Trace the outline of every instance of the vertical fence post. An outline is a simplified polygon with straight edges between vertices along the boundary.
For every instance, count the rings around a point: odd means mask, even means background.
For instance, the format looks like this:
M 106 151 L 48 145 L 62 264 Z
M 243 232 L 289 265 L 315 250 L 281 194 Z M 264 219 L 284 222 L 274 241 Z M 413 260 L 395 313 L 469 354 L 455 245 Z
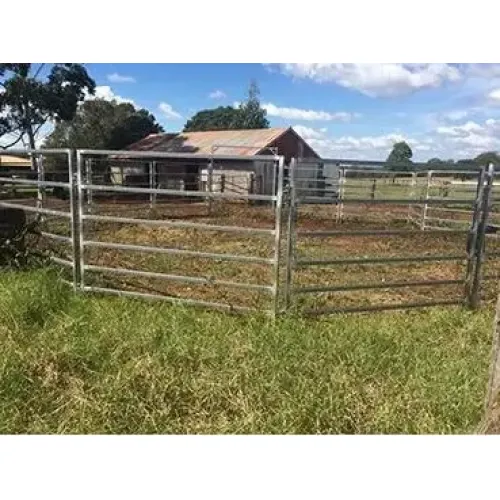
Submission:
M 412 178 L 411 176 L 410 187 L 409 198 L 412 202 L 415 199 L 416 195 L 417 173 L 418 172 L 412 172 Z M 413 213 L 414 207 L 411 202 L 408 206 L 407 224 L 411 224 L 413 221 Z
M 371 195 L 370 196 L 373 201 L 375 199 L 376 189 L 376 179 L 374 176 L 372 183 L 371 191 Z
M 345 168 L 339 168 L 339 183 L 337 209 L 337 223 L 342 222 L 343 218 L 343 213 L 344 207 L 343 203 L 344 195 L 345 173 Z
M 293 274 L 295 267 L 295 239 L 296 219 L 297 215 L 296 198 L 295 179 L 297 164 L 295 158 L 292 158 L 289 168 L 288 205 L 287 235 L 285 265 L 286 263 L 286 272 L 284 296 L 285 300 L 284 307 L 286 311 L 292 306 L 293 282 Z
M 214 157 L 210 156 L 208 167 L 207 177 L 208 197 L 208 216 L 212 215 L 212 202 L 213 182 L 213 173 L 214 165 L 213 158 Z
M 425 199 L 426 203 L 424 203 L 423 209 L 422 213 L 421 224 L 420 223 L 421 230 L 425 230 L 426 226 L 426 221 L 428 209 L 428 205 L 427 201 L 429 200 L 430 196 L 430 190 L 432 181 L 432 177 L 433 171 L 428 171 L 427 176 Z
M 284 189 L 284 157 L 282 156 L 276 160 L 278 170 L 277 191 L 274 195 L 276 197 L 275 208 L 275 244 L 274 267 L 274 316 L 278 315 L 280 311 L 280 267 L 281 247 L 282 225 L 283 187 Z M 276 170 L 276 167 L 273 168 L 273 174 Z
M 67 150 L 68 160 L 68 171 L 69 189 L 70 203 L 71 225 L 71 238 L 73 261 L 73 288 L 76 292 L 80 286 L 81 278 L 79 232 L 81 228 L 81 222 L 79 210 L 78 195 L 78 191 L 77 191 L 79 182 L 77 178 L 77 174 L 75 168 L 74 150 Z
M 91 161 L 93 161 L 89 158 L 85 160 L 85 182 L 88 186 L 92 184 L 92 168 Z M 93 204 L 92 195 L 92 191 L 91 189 L 87 189 L 87 201 L 88 213 L 92 213 L 92 202 Z
M 476 195 L 473 207 L 469 232 L 467 238 L 467 260 L 465 276 L 465 293 L 468 306 L 473 308 L 472 299 L 472 280 L 475 263 L 476 253 L 476 245 L 482 207 L 484 192 L 484 185 L 486 173 L 485 168 L 482 168 L 479 173 L 477 181 Z
M 79 263 L 80 275 L 79 286 L 82 291 L 84 287 L 84 229 L 83 214 L 84 190 L 82 187 L 82 163 L 83 159 L 81 153 L 78 149 L 77 154 L 76 171 L 77 201 L 76 222 L 78 226 L 77 230 Z
M 45 175 L 44 166 L 43 155 L 37 155 L 34 157 L 37 168 L 37 178 L 39 183 L 45 181 Z M 44 204 L 45 200 L 45 187 L 38 184 L 37 191 L 37 208 L 42 208 Z
M 153 161 L 149 163 L 149 188 L 154 190 L 157 186 L 156 185 L 155 179 L 156 175 L 155 174 L 155 169 L 156 163 L 157 162 Z M 156 202 L 156 193 L 150 192 L 150 208 L 152 209 Z
M 493 164 L 490 164 L 486 176 L 486 184 L 484 188 L 481 211 L 480 219 L 477 231 L 477 235 L 475 249 L 475 266 L 473 274 L 471 290 L 470 304 L 473 309 L 477 309 L 479 307 L 480 299 L 480 292 L 482 276 L 482 270 L 485 252 L 486 230 L 491 204 L 491 193 L 494 176 L 494 168 Z
M 251 172 L 250 175 L 250 194 L 254 194 L 256 193 L 255 189 L 255 172 Z

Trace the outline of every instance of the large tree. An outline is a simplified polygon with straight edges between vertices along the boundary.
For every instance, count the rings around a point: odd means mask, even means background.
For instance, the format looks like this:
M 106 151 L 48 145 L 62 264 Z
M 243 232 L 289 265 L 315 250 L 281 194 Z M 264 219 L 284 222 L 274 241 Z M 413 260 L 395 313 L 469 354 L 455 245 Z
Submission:
M 270 124 L 266 117 L 266 110 L 261 107 L 259 96 L 259 89 L 255 81 L 251 81 L 246 100 L 237 107 L 228 106 L 211 109 L 201 110 L 188 120 L 184 128 L 184 132 L 197 131 L 224 130 L 254 129 L 269 128 Z
M 198 112 L 186 122 L 183 132 L 216 130 L 228 130 L 238 128 L 239 110 L 231 106 L 222 107 L 221 105 L 219 108 L 202 110 Z
M 473 160 L 474 163 L 479 166 L 488 166 L 491 162 L 496 167 L 500 166 L 500 156 L 497 152 L 491 151 L 490 152 L 486 152 L 479 155 Z
M 93 95 L 95 91 L 95 82 L 88 74 L 85 68 L 79 64 L 54 64 L 48 69 L 45 64 L 34 65 L 30 63 L 0 63 L 0 137 L 6 136 L 12 139 L 2 146 L 5 149 L 13 146 L 26 139 L 30 148 L 34 150 L 36 134 L 44 124 L 50 121 L 58 123 L 63 120 L 71 120 L 74 116 L 80 103 L 86 95 Z
M 156 122 L 156 118 L 145 109 L 137 109 L 131 104 L 98 99 L 86 101 L 81 105 L 73 119 L 59 123 L 44 143 L 45 148 L 86 148 L 120 150 L 152 133 L 162 132 L 163 128 Z
M 392 150 L 387 159 L 386 162 L 387 167 L 392 170 L 412 170 L 413 168 L 412 159 L 413 153 L 409 145 L 404 141 L 400 141 L 402 142 L 395 143 Z
M 267 114 L 266 110 L 262 108 L 259 99 L 260 91 L 256 82 L 252 81 L 249 87 L 247 98 L 239 107 L 239 128 L 244 129 L 258 129 L 269 128 L 270 124 L 266 117 Z

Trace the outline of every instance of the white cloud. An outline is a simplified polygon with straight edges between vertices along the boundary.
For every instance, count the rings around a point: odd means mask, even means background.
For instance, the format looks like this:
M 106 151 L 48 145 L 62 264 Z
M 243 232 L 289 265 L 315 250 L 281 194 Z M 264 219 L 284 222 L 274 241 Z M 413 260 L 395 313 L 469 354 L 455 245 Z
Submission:
M 308 127 L 300 125 L 296 125 L 292 127 L 304 140 L 308 141 L 311 139 L 322 139 L 327 130 L 326 128 L 319 129 L 315 129 Z
M 441 126 L 437 128 L 437 133 L 443 135 L 458 137 L 463 137 L 467 136 L 472 133 L 482 132 L 482 127 L 478 124 L 469 120 L 468 122 L 462 125 L 449 127 L 445 126 Z
M 420 89 L 438 87 L 447 82 L 455 82 L 461 79 L 462 75 L 457 67 L 447 64 L 377 64 L 373 63 L 365 64 L 323 63 L 305 63 L 293 64 L 288 63 L 278 65 L 282 72 L 295 78 L 308 79 L 321 83 L 326 82 L 332 82 L 344 87 L 357 90 L 368 96 L 374 97 L 383 96 L 387 97 L 407 94 Z
M 159 105 L 159 110 L 163 113 L 166 118 L 171 119 L 178 119 L 182 118 L 182 115 L 177 112 L 173 109 L 171 105 L 165 102 L 161 102 Z
M 209 94 L 209 98 L 217 100 L 222 99 L 226 97 L 226 94 L 222 91 L 217 89 Z
M 325 158 L 336 158 L 376 160 L 385 159 L 396 142 L 405 141 L 414 149 L 421 144 L 416 140 L 408 138 L 400 134 L 390 134 L 375 136 L 345 136 L 334 138 L 328 138 L 320 135 L 320 131 L 314 131 L 317 133 L 309 133 L 309 137 L 303 136 L 307 141 L 319 154 Z M 293 128 L 298 132 L 297 127 Z
M 350 121 L 355 115 L 351 113 L 343 112 L 336 112 L 332 113 L 326 111 L 308 110 L 296 108 L 280 107 L 272 103 L 266 103 L 261 106 L 266 110 L 269 116 L 293 120 L 316 121 Z
M 129 76 L 121 75 L 116 72 L 108 75 L 107 76 L 108 81 L 115 83 L 135 83 L 136 81 L 134 77 Z
M 96 86 L 95 93 L 94 95 L 86 94 L 85 100 L 90 100 L 101 99 L 109 101 L 115 101 L 118 103 L 131 103 L 134 107 L 138 107 L 135 102 L 131 99 L 125 98 L 118 95 L 114 93 L 110 86 Z
M 488 97 L 491 100 L 500 103 L 500 89 L 496 89 L 489 92 Z
M 490 150 L 496 151 L 500 150 L 500 120 L 490 119 L 481 124 L 471 121 L 469 121 L 463 124 L 451 127 L 438 127 L 436 131 L 438 135 L 442 136 L 441 142 L 441 146 L 450 150 L 460 151 L 463 156 L 473 157 L 483 152 Z
M 469 111 L 461 110 L 455 110 L 457 111 L 452 111 L 444 114 L 445 119 L 447 119 L 450 121 L 459 121 L 467 117 L 469 113 L 467 112 Z

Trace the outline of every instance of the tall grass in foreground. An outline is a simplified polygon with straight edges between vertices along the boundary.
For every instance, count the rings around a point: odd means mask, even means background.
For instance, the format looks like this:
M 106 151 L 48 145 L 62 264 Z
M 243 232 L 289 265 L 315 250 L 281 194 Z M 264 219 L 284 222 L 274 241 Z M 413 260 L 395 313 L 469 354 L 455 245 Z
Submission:
M 274 322 L 258 315 L 238 317 L 188 308 L 110 297 L 73 295 L 51 270 L 0 274 L 0 433 L 456 433 L 473 432 L 481 417 L 490 345 L 491 311 L 471 312 L 456 308 L 421 311 L 341 316 L 319 319 L 284 318 Z

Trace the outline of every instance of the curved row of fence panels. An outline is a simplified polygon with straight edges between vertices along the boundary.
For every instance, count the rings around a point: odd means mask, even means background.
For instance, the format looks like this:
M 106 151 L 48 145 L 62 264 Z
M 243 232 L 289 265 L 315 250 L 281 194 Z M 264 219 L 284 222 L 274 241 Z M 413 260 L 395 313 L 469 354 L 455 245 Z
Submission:
M 477 307 L 482 299 L 489 300 L 500 273 L 500 248 L 496 234 L 498 207 L 494 167 L 465 171 L 435 170 L 401 171 L 382 169 L 382 163 L 341 160 L 292 160 L 287 166 L 283 156 L 238 156 L 90 150 L 9 150 L 4 153 L 24 156 L 29 160 L 29 168 L 0 167 L 0 210 L 20 211 L 38 222 L 37 245 L 49 253 L 53 262 L 67 270 L 68 278 L 76 291 L 150 298 L 233 311 L 264 311 L 272 315 L 289 310 L 307 314 L 322 314 L 460 304 Z

